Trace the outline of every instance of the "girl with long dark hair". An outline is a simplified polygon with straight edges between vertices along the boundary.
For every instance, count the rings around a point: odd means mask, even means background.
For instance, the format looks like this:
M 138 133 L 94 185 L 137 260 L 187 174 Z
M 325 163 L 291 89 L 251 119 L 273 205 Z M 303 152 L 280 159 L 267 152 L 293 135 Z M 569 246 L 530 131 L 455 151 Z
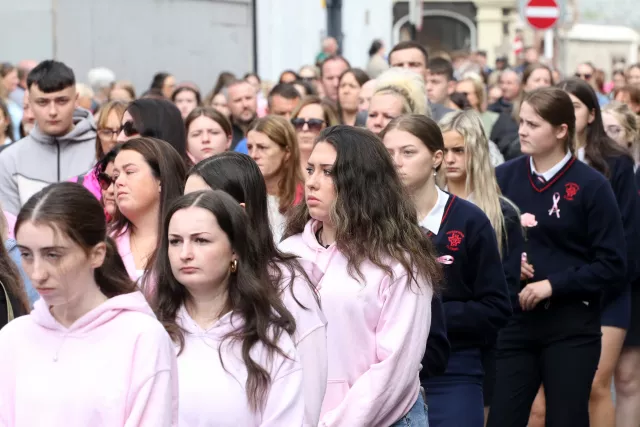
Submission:
M 285 240 L 280 244 L 280 248 L 316 265 L 322 274 L 318 287 L 327 321 L 328 375 L 326 391 L 319 426 L 341 425 L 394 426 L 406 425 L 409 419 L 418 426 L 427 422 L 418 376 L 431 321 L 431 302 L 434 286 L 440 279 L 441 273 L 432 244 L 419 227 L 415 208 L 408 198 L 385 147 L 373 133 L 363 129 L 341 125 L 322 131 L 308 160 L 304 203 L 295 208 L 288 219 Z
M 221 191 L 208 190 L 179 197 L 172 203 L 165 216 L 162 236 L 154 269 L 159 279 L 154 301 L 157 314 L 178 347 L 180 402 L 180 425 L 253 426 L 287 426 L 302 425 L 304 414 L 304 400 L 302 390 L 302 371 L 291 336 L 295 331 L 295 320 L 284 306 L 271 282 L 268 259 L 252 237 L 248 219 L 241 206 L 229 195 Z
M 269 223 L 266 186 L 260 170 L 254 161 L 246 155 L 234 152 L 224 152 L 198 164 L 189 171 L 184 193 L 210 189 L 224 191 L 232 196 L 244 208 L 262 255 L 268 259 L 271 282 L 275 286 L 285 305 L 295 318 L 296 324 L 296 331 L 293 337 L 303 370 L 303 385 L 305 400 L 305 422 L 317 425 L 326 386 L 327 374 L 326 319 L 319 306 L 319 300 L 316 289 L 309 281 L 298 259 L 277 249 Z

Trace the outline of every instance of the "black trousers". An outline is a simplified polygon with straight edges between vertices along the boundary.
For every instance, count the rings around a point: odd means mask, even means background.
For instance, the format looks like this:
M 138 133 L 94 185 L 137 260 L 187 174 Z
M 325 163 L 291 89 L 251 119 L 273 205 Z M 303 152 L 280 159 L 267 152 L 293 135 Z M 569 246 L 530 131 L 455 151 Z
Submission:
M 589 398 L 592 384 L 599 360 L 601 347 L 600 312 L 598 303 L 586 304 L 582 301 L 564 302 L 552 302 L 546 305 L 544 300 L 534 311 L 514 314 L 506 327 L 501 330 L 498 338 L 496 358 L 496 382 L 487 427 L 526 427 L 532 405 L 540 385 L 544 385 L 546 400 L 546 427 L 589 427 Z

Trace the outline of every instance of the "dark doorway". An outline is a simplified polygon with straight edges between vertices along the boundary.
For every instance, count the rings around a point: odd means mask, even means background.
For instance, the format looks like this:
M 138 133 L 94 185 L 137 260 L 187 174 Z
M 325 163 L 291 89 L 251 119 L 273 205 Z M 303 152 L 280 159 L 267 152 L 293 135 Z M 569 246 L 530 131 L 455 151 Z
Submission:
M 434 51 L 445 51 L 449 52 L 456 51 L 471 51 L 471 33 L 469 27 L 461 21 L 454 18 L 443 16 L 424 16 L 423 23 L 421 31 L 416 33 L 416 41 Z M 401 27 L 400 34 L 401 39 L 404 40 L 411 36 L 411 23 L 406 23 Z

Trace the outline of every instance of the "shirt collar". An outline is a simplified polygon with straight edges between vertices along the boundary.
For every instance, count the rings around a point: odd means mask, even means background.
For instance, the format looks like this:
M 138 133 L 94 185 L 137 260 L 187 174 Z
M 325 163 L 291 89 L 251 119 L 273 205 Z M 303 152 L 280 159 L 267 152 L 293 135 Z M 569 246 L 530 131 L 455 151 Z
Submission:
M 543 173 L 538 173 L 535 168 L 532 157 L 530 157 L 530 168 L 532 173 L 543 177 L 545 181 L 549 181 L 569 162 L 572 156 L 571 150 L 567 150 L 567 152 L 563 159 L 547 171 Z
M 432 209 L 419 223 L 419 225 L 425 228 L 437 236 L 443 218 L 447 202 L 449 198 L 449 194 L 443 191 L 436 187 L 437 192 L 438 196 L 436 203 Z

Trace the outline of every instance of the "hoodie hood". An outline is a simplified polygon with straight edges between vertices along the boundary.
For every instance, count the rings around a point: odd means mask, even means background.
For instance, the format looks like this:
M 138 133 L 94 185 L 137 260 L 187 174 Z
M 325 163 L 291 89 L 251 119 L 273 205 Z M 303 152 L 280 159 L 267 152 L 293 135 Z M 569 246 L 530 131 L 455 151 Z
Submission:
M 53 144 L 54 142 L 65 143 L 71 143 L 84 142 L 90 140 L 95 140 L 96 136 L 96 124 L 93 116 L 90 111 L 78 107 L 74 110 L 73 119 L 74 128 L 67 134 L 62 136 L 56 137 L 45 134 L 40 130 L 37 124 L 29 135 L 36 141 L 45 144 Z
M 105 302 L 87 313 L 78 319 L 67 329 L 57 321 L 52 315 L 46 303 L 42 298 L 35 303 L 31 315 L 35 323 L 46 329 L 53 331 L 58 331 L 62 334 L 69 336 L 88 333 L 104 325 L 122 313 L 131 311 L 146 314 L 155 319 L 155 315 L 141 292 L 138 291 L 121 295 L 109 299 Z

